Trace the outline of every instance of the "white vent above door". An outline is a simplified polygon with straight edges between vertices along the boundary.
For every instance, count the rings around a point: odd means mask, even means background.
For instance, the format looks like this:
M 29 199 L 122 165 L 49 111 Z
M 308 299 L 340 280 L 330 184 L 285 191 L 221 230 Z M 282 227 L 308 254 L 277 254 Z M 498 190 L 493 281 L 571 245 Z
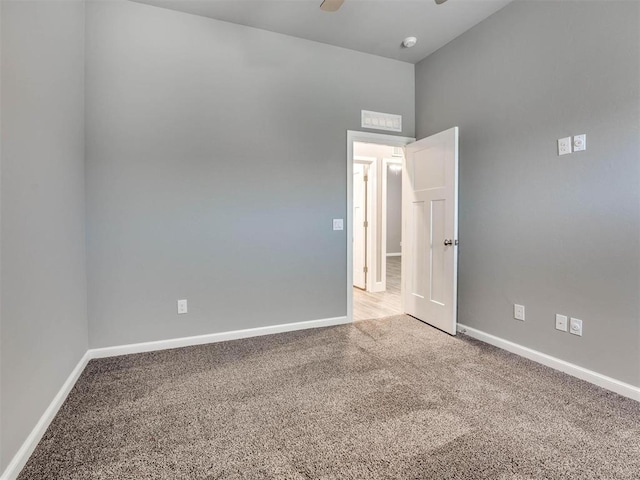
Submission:
M 382 130 L 397 132 L 402 132 L 402 116 L 400 115 L 377 112 L 362 110 L 361 113 L 361 124 L 362 128 Z

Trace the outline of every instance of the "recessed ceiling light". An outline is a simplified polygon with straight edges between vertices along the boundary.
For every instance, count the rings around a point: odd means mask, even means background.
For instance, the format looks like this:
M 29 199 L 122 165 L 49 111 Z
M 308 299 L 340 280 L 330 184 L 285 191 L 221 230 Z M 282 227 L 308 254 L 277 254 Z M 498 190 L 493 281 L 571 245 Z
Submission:
M 412 36 L 405 38 L 402 43 L 403 47 L 408 48 L 410 48 L 416 45 L 417 41 L 417 38 Z

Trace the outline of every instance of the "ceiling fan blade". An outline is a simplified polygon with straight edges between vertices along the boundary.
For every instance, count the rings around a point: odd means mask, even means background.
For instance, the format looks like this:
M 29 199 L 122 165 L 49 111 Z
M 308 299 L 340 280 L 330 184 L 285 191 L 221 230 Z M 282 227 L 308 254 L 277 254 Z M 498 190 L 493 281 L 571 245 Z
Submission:
M 344 2 L 344 0 L 324 0 L 321 5 L 320 8 L 324 11 L 330 12 L 334 12 L 338 10 L 342 5 Z
M 440 5 L 446 2 L 448 0 L 435 0 L 435 3 L 439 5 Z

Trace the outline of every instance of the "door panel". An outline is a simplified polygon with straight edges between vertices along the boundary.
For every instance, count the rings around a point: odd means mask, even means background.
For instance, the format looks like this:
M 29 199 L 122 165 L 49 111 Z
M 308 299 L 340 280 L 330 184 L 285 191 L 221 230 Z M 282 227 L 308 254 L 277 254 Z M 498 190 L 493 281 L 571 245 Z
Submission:
M 426 257 L 428 250 L 426 247 L 427 239 L 427 230 L 424 221 L 425 217 L 424 212 L 426 203 L 419 201 L 412 203 L 413 214 L 412 215 L 414 230 L 416 233 L 416 240 L 413 249 L 416 267 L 410 272 L 413 280 L 410 286 L 412 295 L 421 299 L 427 296 L 427 292 L 426 288 L 428 284 L 425 278 L 420 273 L 428 263 Z
M 457 286 L 457 194 L 458 160 L 458 128 L 456 127 L 407 145 L 403 173 L 403 249 L 406 253 L 402 259 L 403 278 L 402 293 L 405 312 L 452 335 L 456 334 Z
M 431 285 L 430 300 L 441 305 L 446 305 L 445 293 L 446 289 L 444 283 L 446 262 L 444 249 L 438 246 L 444 246 L 445 234 L 445 202 L 442 200 L 433 200 L 431 203 L 431 225 L 430 231 L 431 235 L 429 248 L 431 253 L 430 272 Z
M 419 191 L 445 186 L 445 163 L 439 148 L 428 147 L 423 150 L 419 150 L 415 152 L 415 160 L 413 163 L 413 175 L 412 179 L 414 183 L 414 190 Z

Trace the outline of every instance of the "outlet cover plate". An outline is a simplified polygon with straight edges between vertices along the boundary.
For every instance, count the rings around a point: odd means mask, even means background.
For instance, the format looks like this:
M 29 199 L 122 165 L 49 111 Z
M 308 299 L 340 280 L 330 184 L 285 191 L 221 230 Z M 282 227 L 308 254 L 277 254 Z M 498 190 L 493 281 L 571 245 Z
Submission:
M 514 304 L 514 319 L 518 320 L 525 321 L 525 307 L 522 305 Z
M 187 303 L 187 299 L 177 300 L 177 312 L 179 315 L 188 313 Z
M 570 333 L 574 335 L 581 336 L 582 336 L 583 331 L 582 324 L 583 324 L 582 320 L 575 318 L 571 318 L 570 321 Z
M 564 155 L 571 154 L 572 152 L 572 138 L 570 137 L 564 137 L 566 138 L 558 139 L 558 155 Z
M 573 137 L 573 151 L 575 152 L 582 151 L 586 150 L 586 134 L 581 134 Z
M 558 314 L 556 314 L 555 319 L 555 328 L 558 330 L 566 332 L 568 331 L 568 320 L 567 316 Z

